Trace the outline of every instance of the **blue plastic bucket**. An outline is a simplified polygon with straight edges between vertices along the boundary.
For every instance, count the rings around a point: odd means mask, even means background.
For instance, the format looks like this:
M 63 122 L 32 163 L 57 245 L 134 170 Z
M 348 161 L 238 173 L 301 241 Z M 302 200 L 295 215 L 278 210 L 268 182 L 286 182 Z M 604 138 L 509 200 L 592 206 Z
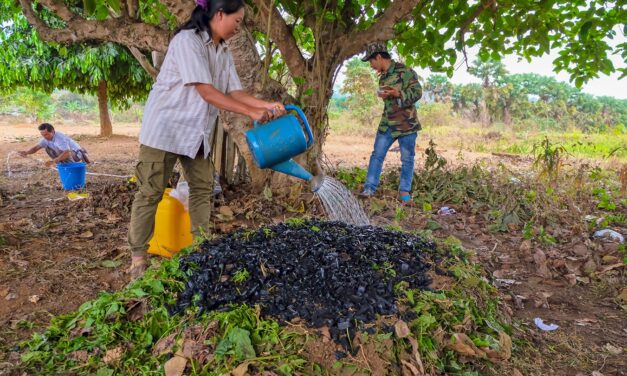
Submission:
M 86 168 L 86 163 L 82 162 L 74 162 L 70 163 L 59 163 L 56 165 L 58 170 L 62 186 L 64 190 L 74 190 L 81 189 L 85 187 Z

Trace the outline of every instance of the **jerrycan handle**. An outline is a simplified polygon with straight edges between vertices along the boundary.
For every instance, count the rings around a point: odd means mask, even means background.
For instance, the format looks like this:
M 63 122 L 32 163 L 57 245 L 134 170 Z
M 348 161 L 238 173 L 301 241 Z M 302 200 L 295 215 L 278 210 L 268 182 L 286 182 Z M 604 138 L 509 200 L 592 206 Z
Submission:
M 306 146 L 308 149 L 313 143 L 314 137 L 311 129 L 307 119 L 305 115 L 302 110 L 298 107 L 293 105 L 284 105 L 285 109 L 288 111 L 292 110 L 296 111 L 299 116 L 303 122 L 306 131 L 308 136 L 308 140 Z

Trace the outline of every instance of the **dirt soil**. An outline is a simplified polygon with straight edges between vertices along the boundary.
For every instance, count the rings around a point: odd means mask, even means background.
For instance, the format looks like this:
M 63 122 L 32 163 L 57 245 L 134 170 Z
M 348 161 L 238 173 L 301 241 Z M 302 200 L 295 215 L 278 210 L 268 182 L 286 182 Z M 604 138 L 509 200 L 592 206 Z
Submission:
M 125 270 L 130 260 L 126 240 L 132 197 L 136 187 L 123 178 L 88 176 L 86 190 L 91 195 L 87 199 L 70 201 L 60 186 L 56 171 L 43 168 L 37 160 L 10 156 L 12 175 L 7 177 L 7 158 L 11 151 L 24 150 L 35 144 L 39 137 L 33 124 L 8 124 L 0 120 L 0 157 L 3 163 L 0 178 L 0 343 L 0 375 L 9 374 L 19 359 L 18 342 L 45 328 L 53 316 L 73 311 L 102 291 L 116 291 L 129 282 Z M 514 350 L 522 348 L 502 374 L 565 375 L 627 375 L 627 316 L 617 296 L 625 293 L 625 265 L 610 258 L 591 257 L 591 253 L 616 254 L 617 244 L 589 239 L 573 239 L 572 244 L 554 246 L 549 252 L 582 255 L 596 262 L 603 278 L 593 281 L 585 280 L 572 286 L 562 274 L 538 271 L 538 256 L 533 244 L 524 241 L 519 231 L 510 233 L 489 232 L 487 220 L 457 207 L 457 214 L 436 218 L 441 227 L 433 235 L 442 238 L 452 235 L 460 239 L 465 247 L 473 252 L 492 277 L 516 281 L 499 287 L 503 298 L 511 309 L 512 316 L 524 330 L 524 338 L 531 347 L 517 341 Z M 138 153 L 137 124 L 115 126 L 116 135 L 107 139 L 97 137 L 97 127 L 65 126 L 58 130 L 75 137 L 89 152 L 95 163 L 88 168 L 90 172 L 125 175 L 131 175 Z M 240 228 L 283 221 L 289 211 L 286 206 L 228 192 L 216 204 L 216 232 L 225 233 Z M 325 145 L 328 166 L 367 166 L 373 138 L 331 135 Z M 463 162 L 457 158 L 457 149 L 441 153 L 450 161 L 463 164 L 483 158 L 488 163 L 500 162 L 528 167 L 530 161 L 525 158 L 465 153 Z M 387 209 L 372 219 L 375 225 L 393 224 L 397 205 L 392 191 L 379 197 Z M 412 208 L 401 226 L 406 229 L 425 229 L 427 219 Z M 243 208 L 258 213 L 243 220 L 224 219 L 230 212 L 223 207 Z M 544 332 L 533 323 L 536 317 L 561 326 L 556 331 Z M 419 140 L 415 166 L 422 166 L 427 141 Z M 309 212 L 320 213 L 314 201 L 305 194 L 301 198 Z M 392 151 L 385 167 L 400 165 L 400 153 Z M 45 159 L 41 151 L 35 158 Z M 559 265 L 553 265 L 552 270 L 560 270 Z

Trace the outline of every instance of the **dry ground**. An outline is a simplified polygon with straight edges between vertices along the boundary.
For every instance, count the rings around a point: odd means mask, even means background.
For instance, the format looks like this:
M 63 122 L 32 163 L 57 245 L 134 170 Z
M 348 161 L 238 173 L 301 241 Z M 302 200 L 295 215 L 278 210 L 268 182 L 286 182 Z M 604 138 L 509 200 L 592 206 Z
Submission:
M 17 343 L 37 330 L 42 330 L 53 316 L 74 310 L 82 303 L 97 296 L 98 292 L 118 290 L 129 281 L 123 270 L 129 261 L 125 238 L 134 187 L 123 179 L 88 176 L 89 199 L 71 202 L 60 188 L 56 171 L 43 169 L 36 161 L 11 157 L 14 175 L 7 177 L 6 163 L 9 152 L 28 148 L 37 141 L 37 132 L 33 124 L 9 124 L 0 122 L 0 157 L 3 162 L 0 185 L 0 374 L 8 373 L 19 357 Z M 493 233 L 487 230 L 488 223 L 483 217 L 471 215 L 460 208 L 457 215 L 438 218 L 441 228 L 433 233 L 437 237 L 457 236 L 465 247 L 475 252 L 477 258 L 494 277 L 517 280 L 517 285 L 501 287 L 503 299 L 509 302 L 513 316 L 526 330 L 525 338 L 532 344 L 519 353 L 507 373 L 516 368 L 524 374 L 587 375 L 623 375 L 627 373 L 627 358 L 624 354 L 627 344 L 627 318 L 616 297 L 624 284 L 624 265 L 608 269 L 605 280 L 572 286 L 562 277 L 546 278 L 537 275 L 533 254 L 519 233 Z M 115 125 L 116 136 L 106 139 L 97 138 L 97 127 L 63 126 L 58 129 L 76 137 L 96 161 L 88 171 L 124 175 L 131 174 L 138 153 L 137 124 Z M 373 138 L 358 136 L 331 136 L 325 145 L 327 164 L 366 167 Z M 461 163 L 482 159 L 489 163 L 499 161 L 528 168 L 529 159 L 465 153 L 462 161 L 454 149 L 442 152 L 450 162 Z M 569 247 L 577 246 L 583 254 L 617 246 L 587 239 L 573 239 L 572 244 L 555 247 L 554 252 L 570 252 Z M 396 202 L 384 196 L 386 209 L 372 220 L 377 224 L 384 225 L 393 222 Z M 427 220 L 416 211 L 411 213 L 401 225 L 407 229 L 423 229 Z M 532 324 L 535 317 L 559 324 L 560 328 L 553 332 L 542 332 Z M 417 153 L 417 166 L 422 165 L 427 141 L 420 139 Z M 246 199 L 227 194 L 217 205 L 229 205 Z M 391 152 L 386 165 L 399 165 L 399 154 Z M 234 223 L 218 227 L 218 231 L 225 232 L 245 225 Z M 272 220 L 281 220 L 281 208 L 276 208 Z

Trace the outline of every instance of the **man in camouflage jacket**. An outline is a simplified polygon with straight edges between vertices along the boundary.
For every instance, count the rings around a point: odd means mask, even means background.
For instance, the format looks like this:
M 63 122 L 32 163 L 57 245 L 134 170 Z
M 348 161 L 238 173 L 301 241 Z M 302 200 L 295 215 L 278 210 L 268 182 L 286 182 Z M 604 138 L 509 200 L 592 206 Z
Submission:
M 385 43 L 373 43 L 367 46 L 365 57 L 361 60 L 369 62 L 371 67 L 379 74 L 379 87 L 378 96 L 384 100 L 384 109 L 375 140 L 373 151 L 370 160 L 365 185 L 360 197 L 369 197 L 374 194 L 379 184 L 382 167 L 386 154 L 394 141 L 398 139 L 401 155 L 401 173 L 399 189 L 399 198 L 403 201 L 407 202 L 411 200 L 410 192 L 413 178 L 413 171 L 417 133 L 422 127 L 418 120 L 415 103 L 422 97 L 422 89 L 415 72 L 404 65 L 391 59 L 386 47 Z

